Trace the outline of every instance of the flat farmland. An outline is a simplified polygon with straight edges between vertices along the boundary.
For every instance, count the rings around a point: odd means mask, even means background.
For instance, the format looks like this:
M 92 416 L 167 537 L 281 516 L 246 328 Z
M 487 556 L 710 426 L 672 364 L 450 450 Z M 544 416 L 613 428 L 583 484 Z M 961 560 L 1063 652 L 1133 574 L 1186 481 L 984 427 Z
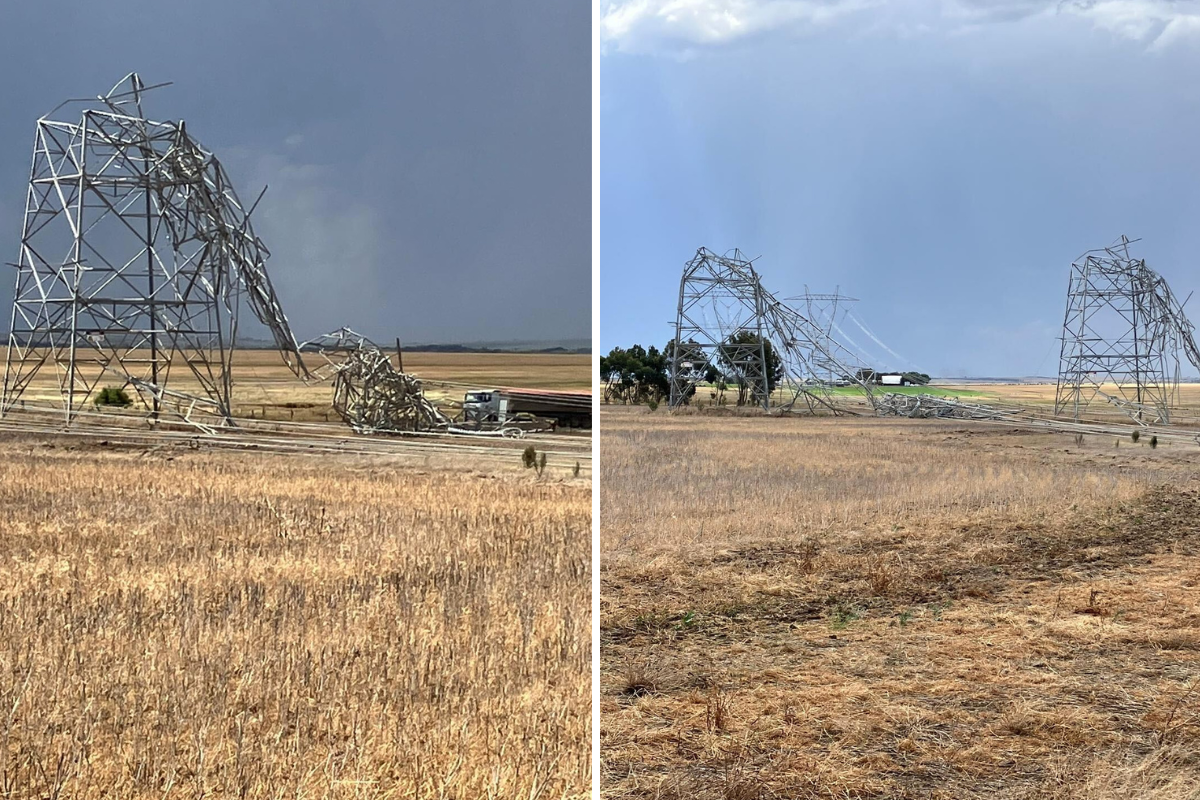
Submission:
M 207 797 L 286 798 L 580 798 L 588 796 L 590 777 L 590 480 L 505 466 L 478 467 L 467 455 L 443 469 L 413 468 L 386 457 L 230 452 L 187 442 L 148 448 L 5 433 L 0 442 L 0 756 L 0 792 L 12 798 Z
M 1133 443 L 1129 437 L 1037 433 L 958 421 L 740 416 L 613 407 L 601 413 L 601 782 L 610 798 L 1196 798 L 1200 777 L 1200 445 Z
M 1056 383 L 994 383 L 972 382 L 962 384 L 937 384 L 936 388 L 939 392 L 960 396 L 966 402 L 988 403 L 993 402 L 1030 408 L 1051 414 L 1055 401 Z M 1173 405 L 1173 414 L 1194 422 L 1200 421 L 1200 383 L 1180 383 L 1177 398 Z M 1117 397 L 1120 393 L 1116 386 L 1110 384 L 1102 387 L 1102 391 Z M 1102 399 L 1097 402 L 1097 408 L 1109 412 Z
M 890 393 L 909 395 L 930 395 L 943 398 L 956 398 L 967 404 L 995 405 L 1006 410 L 1024 409 L 1042 415 L 1052 415 L 1057 387 L 1055 383 L 1033 383 L 972 381 L 959 383 L 941 382 L 927 386 L 879 386 L 874 389 L 877 396 Z M 1181 383 L 1171 403 L 1172 423 L 1200 427 L 1200 383 Z M 701 384 L 691 404 L 699 409 L 722 405 L 733 410 L 737 397 L 736 389 L 725 390 L 723 404 L 721 394 L 710 384 Z M 856 386 L 830 388 L 830 393 L 838 403 L 848 408 L 869 413 L 870 409 L 862 389 Z M 1102 397 L 1097 397 L 1082 416 L 1129 424 L 1128 416 L 1105 402 Z M 793 400 L 790 392 L 779 386 L 772 395 L 772 404 L 777 406 Z M 1115 397 L 1121 395 L 1121 390 L 1110 384 L 1101 387 L 1103 392 Z
M 460 401 L 469 388 L 517 387 L 591 392 L 591 356 L 578 354 L 464 353 L 405 353 L 404 368 L 422 379 L 427 395 L 437 403 L 447 406 Z M 234 414 L 240 417 L 258 416 L 271 419 L 322 420 L 335 418 L 329 410 L 332 395 L 329 381 L 303 381 L 295 376 L 275 351 L 245 349 L 234 352 L 233 360 Z M 52 364 L 46 364 L 22 396 L 30 403 L 58 402 L 59 379 Z M 172 364 L 170 387 L 185 392 L 196 392 L 200 388 L 184 364 Z M 326 363 L 319 355 L 305 354 L 306 364 L 312 370 Z M 93 379 L 99 370 L 94 369 L 86 374 Z

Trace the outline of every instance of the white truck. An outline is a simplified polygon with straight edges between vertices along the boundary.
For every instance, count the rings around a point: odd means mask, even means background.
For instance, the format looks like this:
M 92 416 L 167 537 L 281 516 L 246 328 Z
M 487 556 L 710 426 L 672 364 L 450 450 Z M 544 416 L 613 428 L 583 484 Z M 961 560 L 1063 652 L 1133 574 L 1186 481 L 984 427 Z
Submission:
M 591 428 L 592 399 L 590 393 L 516 389 L 477 389 L 466 392 L 463 402 L 463 419 L 464 423 L 487 424 L 502 424 L 525 421 L 549 421 L 557 428 Z

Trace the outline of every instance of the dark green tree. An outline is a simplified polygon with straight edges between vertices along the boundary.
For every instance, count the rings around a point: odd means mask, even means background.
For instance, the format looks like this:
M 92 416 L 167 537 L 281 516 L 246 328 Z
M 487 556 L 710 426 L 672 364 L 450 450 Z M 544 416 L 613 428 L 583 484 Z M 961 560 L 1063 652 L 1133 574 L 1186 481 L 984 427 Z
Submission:
M 667 376 L 667 395 L 670 391 L 670 376 L 672 359 L 678 358 L 681 375 L 686 381 L 682 403 L 689 403 L 696 391 L 696 385 L 700 383 L 716 384 L 720 377 L 720 372 L 712 362 L 709 354 L 703 346 L 693 340 L 689 340 L 680 344 L 677 355 L 675 340 L 670 339 L 664 349 L 664 371 Z
M 738 386 L 738 398 L 737 405 L 741 406 L 750 401 L 751 382 L 740 363 L 758 359 L 761 355 L 765 360 L 765 373 L 768 392 L 772 392 L 783 377 L 785 372 L 782 360 L 775 351 L 769 339 L 763 340 L 755 331 L 742 330 L 730 335 L 722 346 L 719 358 L 722 374 L 726 381 Z
M 608 402 L 637 403 L 661 400 L 669 391 L 669 380 L 667 372 L 667 357 L 653 346 L 647 349 L 639 345 L 634 345 L 628 348 L 613 348 L 608 355 L 601 358 L 600 375 L 605 384 L 604 395 Z

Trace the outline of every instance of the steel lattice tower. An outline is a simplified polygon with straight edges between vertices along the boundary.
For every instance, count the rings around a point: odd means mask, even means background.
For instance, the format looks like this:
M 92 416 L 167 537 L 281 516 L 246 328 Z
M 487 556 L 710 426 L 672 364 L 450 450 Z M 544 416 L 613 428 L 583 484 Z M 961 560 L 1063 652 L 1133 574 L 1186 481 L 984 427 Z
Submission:
M 1139 421 L 1169 422 L 1169 409 L 1176 401 L 1183 357 L 1200 367 L 1200 355 L 1193 337 L 1193 329 L 1164 279 L 1141 260 L 1130 257 L 1129 246 L 1133 241 L 1123 236 L 1109 248 L 1089 251 L 1072 264 L 1065 312 L 1055 406 L 1055 414 L 1068 413 L 1077 420 L 1098 397 L 1109 404 L 1095 413 L 1118 412 Z
M 722 257 L 702 247 L 684 268 L 680 286 L 673 351 L 670 355 L 670 406 L 685 405 L 711 365 L 744 388 L 751 404 L 771 408 L 768 352 L 777 358 L 783 392 L 780 409 L 791 409 L 801 399 L 811 412 L 821 407 L 838 414 L 840 410 L 833 400 L 832 383 L 834 377 L 859 386 L 871 407 L 875 404 L 873 389 L 860 375 L 862 370 L 853 354 L 824 329 L 765 289 L 752 263 L 737 250 Z
M 761 284 L 751 262 L 735 249 L 730 256 L 720 256 L 702 247 L 685 267 L 681 281 L 673 352 L 670 361 L 670 406 L 675 407 L 687 402 L 694 387 L 710 364 L 717 365 L 744 387 L 752 404 L 768 409 L 770 404 L 764 324 L 765 306 Z M 745 331 L 758 336 L 755 343 L 737 343 L 733 338 Z
M 250 209 L 241 204 L 220 161 L 189 135 L 183 122 L 154 122 L 144 116 L 141 103 L 148 88 L 135 72 L 94 101 L 68 101 L 38 121 L 23 226 L 0 412 L 10 411 L 42 368 L 52 368 L 69 422 L 102 382 L 134 387 L 142 404 L 153 417 L 172 407 L 189 417 L 199 412 L 232 423 L 230 360 L 238 329 L 238 312 L 243 300 L 269 329 L 286 362 L 299 375 L 305 374 L 297 345 L 264 267 L 269 252 L 250 226 Z M 78 118 L 66 122 L 50 118 L 65 106 L 81 106 Z

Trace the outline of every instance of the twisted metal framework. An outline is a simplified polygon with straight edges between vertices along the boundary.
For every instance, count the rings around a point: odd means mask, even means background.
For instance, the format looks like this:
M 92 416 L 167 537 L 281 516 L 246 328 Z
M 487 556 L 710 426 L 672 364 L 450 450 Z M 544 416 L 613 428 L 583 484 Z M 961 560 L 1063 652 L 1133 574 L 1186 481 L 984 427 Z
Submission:
M 1194 339 L 1194 329 L 1164 279 L 1142 260 L 1130 257 L 1129 245 L 1135 241 L 1123 236 L 1110 247 L 1086 252 L 1072 264 L 1064 322 L 1054 414 L 1070 414 L 1076 421 L 1098 397 L 1108 404 L 1090 413 L 1127 415 L 1137 422 L 1169 423 L 1170 408 L 1177 403 L 1181 368 L 1185 359 L 1200 368 L 1200 352 Z
M 765 296 L 752 262 L 735 249 L 730 256 L 719 256 L 702 247 L 685 267 L 681 282 L 671 365 L 669 405 L 673 407 L 686 402 L 711 365 L 720 369 L 740 385 L 752 404 L 768 408 L 770 401 L 765 329 Z M 745 332 L 754 334 L 754 341 L 738 342 L 734 337 Z
M 255 234 L 249 218 L 253 209 L 241 203 L 221 162 L 189 135 L 183 122 L 151 122 L 142 111 L 143 95 L 152 88 L 133 72 L 95 101 L 69 100 L 38 121 L 21 241 L 0 412 L 10 411 L 42 368 L 52 366 L 68 423 L 104 380 L 134 387 L 143 406 L 156 418 L 165 407 L 189 417 L 199 411 L 232 425 L 231 363 L 242 299 L 247 301 L 254 315 L 268 327 L 288 366 L 299 376 L 307 375 L 298 347 L 266 271 L 267 248 Z M 62 107 L 82 105 L 77 120 L 51 119 Z M 188 391 L 167 388 L 169 382 L 182 383 Z
M 833 394 L 833 379 L 861 386 L 868 403 L 874 406 L 874 390 L 860 375 L 861 367 L 856 356 L 826 330 L 766 290 L 752 264 L 737 249 L 722 257 L 702 247 L 685 266 L 680 286 L 674 345 L 670 360 L 670 406 L 684 405 L 712 367 L 740 384 L 751 403 L 767 410 L 771 407 L 769 351 L 779 359 L 783 392 L 778 407 L 789 411 L 801 400 L 811 412 L 823 407 L 835 413 L 842 411 Z
M 821 335 L 826 343 L 831 347 L 834 342 L 834 331 L 842 332 L 838 325 L 839 313 L 844 317 L 847 303 L 857 302 L 857 298 L 845 296 L 838 291 L 831 293 L 811 293 L 806 286 L 804 296 L 785 298 L 784 302 L 794 308 L 803 309 L 803 314 L 812 324 L 813 330 Z M 819 378 L 831 384 L 842 380 L 838 365 L 830 364 L 821 365 Z
M 918 419 L 936 418 L 978 420 L 994 420 L 1014 417 L 1014 412 L 980 404 L 964 403 L 955 398 L 933 396 L 928 394 L 912 395 L 892 393 L 885 393 L 877 402 L 876 411 L 879 416 L 893 416 Z
M 829 348 L 842 347 L 854 354 L 852 360 L 867 366 L 876 373 L 909 369 L 915 369 L 915 364 L 895 351 L 877 337 L 860 316 L 851 309 L 858 299 L 844 295 L 837 290 L 833 293 L 811 293 L 806 286 L 804 295 L 792 298 L 785 298 L 785 302 L 795 308 L 802 308 L 805 315 L 824 336 Z M 826 380 L 837 381 L 839 376 L 830 371 L 824 376 Z M 857 329 L 852 336 L 849 330 L 852 326 Z
M 326 363 L 312 372 L 313 376 L 320 379 L 333 379 L 333 409 L 357 433 L 406 432 L 445 430 L 453 422 L 425 397 L 420 380 L 413 375 L 399 371 L 392 366 L 389 356 L 370 340 L 350 329 L 344 327 L 303 344 L 301 349 L 319 354 Z

